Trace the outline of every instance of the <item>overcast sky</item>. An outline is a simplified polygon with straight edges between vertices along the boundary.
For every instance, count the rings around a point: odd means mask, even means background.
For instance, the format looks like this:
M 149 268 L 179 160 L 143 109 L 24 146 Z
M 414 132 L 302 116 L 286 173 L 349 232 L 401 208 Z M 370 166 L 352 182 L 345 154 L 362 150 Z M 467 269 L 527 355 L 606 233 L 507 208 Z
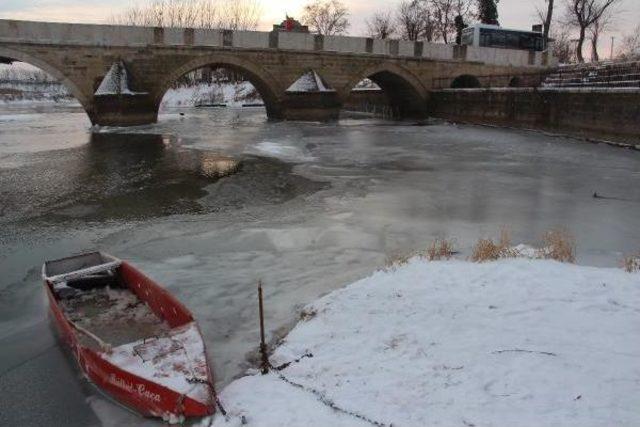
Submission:
M 110 16 L 119 12 L 134 4 L 140 4 L 142 1 L 108 0 L 0 0 L 0 18 L 97 23 L 106 23 Z M 535 6 L 544 4 L 544 0 L 501 0 L 499 4 L 500 21 L 503 26 L 515 28 L 528 28 L 536 21 Z M 401 0 L 344 0 L 351 13 L 350 18 L 352 25 L 349 32 L 353 35 L 363 35 L 366 28 L 363 21 L 377 10 L 393 9 Z M 601 39 L 607 53 L 610 42 L 610 36 L 615 36 L 619 41 L 622 34 L 631 32 L 634 27 L 640 23 L 640 0 L 622 0 L 619 13 L 610 33 Z M 298 17 L 302 7 L 309 0 L 261 0 L 264 11 L 260 29 L 270 29 L 272 24 L 281 21 L 286 13 Z M 561 4 L 566 0 L 555 0 Z

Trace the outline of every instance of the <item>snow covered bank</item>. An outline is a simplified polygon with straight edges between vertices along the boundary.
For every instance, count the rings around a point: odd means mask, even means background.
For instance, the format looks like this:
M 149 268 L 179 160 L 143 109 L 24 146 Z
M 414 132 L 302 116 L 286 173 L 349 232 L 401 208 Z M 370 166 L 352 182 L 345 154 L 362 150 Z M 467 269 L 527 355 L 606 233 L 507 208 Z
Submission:
M 262 376 L 257 374 L 238 379 L 223 390 L 220 397 L 230 415 L 228 420 L 217 414 L 213 425 L 239 425 L 243 419 L 251 426 L 303 425 L 308 426 L 372 425 L 355 414 L 384 425 L 405 426 L 612 426 L 640 426 L 640 274 L 629 274 L 620 269 L 601 269 L 542 260 L 512 259 L 480 264 L 457 261 L 427 262 L 416 258 L 399 268 L 376 274 L 332 293 L 307 307 L 302 320 L 270 358 L 274 366 L 311 354 L 281 371 Z M 332 404 L 353 414 L 349 415 L 328 407 Z
M 20 104 L 77 103 L 65 87 L 50 76 L 42 71 L 36 68 L 23 63 L 15 63 L 12 65 L 0 64 L 0 104 Z
M 231 107 L 240 107 L 246 104 L 262 103 L 260 95 L 249 82 L 241 82 L 236 84 L 232 83 L 218 84 L 198 84 L 194 86 L 185 86 L 168 90 L 162 100 L 161 107 L 191 107 L 200 105 L 215 104 L 225 104 Z
M 15 81 L 0 81 L 0 104 L 31 104 L 58 103 L 71 104 L 77 102 L 69 93 L 63 85 L 57 83 L 41 82 Z

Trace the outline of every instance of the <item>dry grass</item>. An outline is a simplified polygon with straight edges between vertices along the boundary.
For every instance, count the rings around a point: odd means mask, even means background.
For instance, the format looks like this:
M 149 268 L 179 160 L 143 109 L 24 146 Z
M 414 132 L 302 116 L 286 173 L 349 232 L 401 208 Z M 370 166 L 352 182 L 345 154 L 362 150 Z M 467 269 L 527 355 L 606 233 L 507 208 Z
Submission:
M 552 230 L 547 232 L 542 236 L 543 248 L 539 250 L 539 257 L 545 259 L 551 259 L 562 262 L 574 263 L 576 247 L 575 238 L 568 232 L 564 230 Z
M 442 259 L 449 260 L 452 256 L 454 252 L 454 245 L 452 240 L 442 239 L 436 239 L 428 248 L 423 256 L 426 257 L 429 261 L 442 260 Z
M 522 253 L 512 246 L 510 233 L 507 227 L 502 227 L 497 239 L 485 238 L 479 239 L 473 248 L 470 259 L 474 262 L 487 262 L 501 259 L 522 257 L 542 259 L 549 259 L 569 263 L 575 263 L 576 244 L 574 237 L 567 231 L 560 229 L 548 231 L 542 235 L 542 248 L 535 250 L 535 255 L 529 253 L 528 249 Z M 430 261 L 449 260 L 454 254 L 454 242 L 449 239 L 436 239 L 424 250 L 416 250 L 409 252 L 398 252 L 387 257 L 385 264 L 385 269 L 395 268 L 407 264 L 412 258 L 417 257 Z M 624 259 L 624 268 L 628 271 L 640 271 L 640 255 Z
M 303 321 L 308 321 L 316 317 L 317 316 L 317 312 L 315 309 L 311 309 L 307 310 L 308 309 L 303 309 L 300 314 L 300 319 Z
M 630 256 L 625 257 L 622 262 L 624 270 L 630 273 L 639 272 L 640 272 L 640 253 L 638 253 L 638 254 Z
M 564 230 L 552 230 L 543 234 L 542 239 L 542 248 L 537 250 L 535 258 L 556 260 L 562 262 L 574 263 L 576 247 L 575 240 L 571 234 Z M 511 242 L 510 235 L 507 229 L 503 228 L 497 241 L 490 239 L 480 239 L 473 249 L 471 260 L 475 262 L 484 262 L 507 258 L 514 258 L 522 256 L 520 252 L 511 246 Z
M 386 257 L 385 264 L 386 269 L 399 267 L 408 263 L 410 259 L 416 256 L 418 256 L 421 254 L 417 251 L 411 252 L 405 253 L 397 252 L 390 255 Z
M 514 258 L 520 255 L 518 251 L 512 248 L 511 245 L 510 232 L 504 227 L 500 232 L 499 239 L 495 242 L 491 239 L 479 239 L 472 251 L 471 260 L 475 262 L 482 262 L 493 261 L 504 258 Z
M 412 258 L 417 257 L 430 261 L 447 260 L 451 258 L 455 252 L 454 251 L 454 241 L 450 239 L 436 239 L 428 246 L 426 250 L 416 250 L 408 252 L 396 252 L 387 257 L 385 264 L 385 269 L 394 268 L 407 264 Z

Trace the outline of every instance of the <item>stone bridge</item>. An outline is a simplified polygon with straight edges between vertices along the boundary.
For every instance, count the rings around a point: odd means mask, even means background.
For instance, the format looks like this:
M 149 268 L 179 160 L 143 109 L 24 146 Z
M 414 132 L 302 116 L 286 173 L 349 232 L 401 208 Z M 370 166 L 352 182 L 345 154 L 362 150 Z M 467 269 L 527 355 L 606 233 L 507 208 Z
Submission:
M 0 20 L 0 62 L 22 61 L 41 68 L 64 84 L 85 109 L 93 124 L 104 125 L 135 125 L 155 122 L 163 95 L 184 74 L 205 66 L 223 67 L 239 71 L 256 87 L 263 99 L 269 118 L 293 120 L 323 120 L 336 118 L 355 85 L 365 78 L 370 78 L 384 90 L 397 115 L 403 117 L 420 117 L 426 114 L 429 94 L 436 82 L 463 75 L 481 76 L 496 75 L 505 77 L 537 73 L 552 64 L 553 59 L 548 53 L 366 38 L 321 36 L 307 33 L 265 32 L 72 24 Z M 295 81 L 310 70 L 315 71 L 331 90 L 318 92 L 293 92 L 287 90 Z M 110 70 L 117 65 L 127 71 L 126 87 L 112 93 L 98 91 Z

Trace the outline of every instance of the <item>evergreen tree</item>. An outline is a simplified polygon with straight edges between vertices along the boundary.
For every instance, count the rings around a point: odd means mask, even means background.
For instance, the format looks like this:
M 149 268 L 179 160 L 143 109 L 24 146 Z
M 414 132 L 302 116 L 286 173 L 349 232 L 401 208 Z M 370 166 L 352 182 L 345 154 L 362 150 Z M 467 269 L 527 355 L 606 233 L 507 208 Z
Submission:
M 480 21 L 484 24 L 499 25 L 498 18 L 498 12 L 496 3 L 500 0 L 479 0 L 479 9 L 478 7 Z
M 462 42 L 462 32 L 467 26 L 464 21 L 464 19 L 461 15 L 457 15 L 455 18 L 454 23 L 456 30 L 456 44 L 461 46 Z

